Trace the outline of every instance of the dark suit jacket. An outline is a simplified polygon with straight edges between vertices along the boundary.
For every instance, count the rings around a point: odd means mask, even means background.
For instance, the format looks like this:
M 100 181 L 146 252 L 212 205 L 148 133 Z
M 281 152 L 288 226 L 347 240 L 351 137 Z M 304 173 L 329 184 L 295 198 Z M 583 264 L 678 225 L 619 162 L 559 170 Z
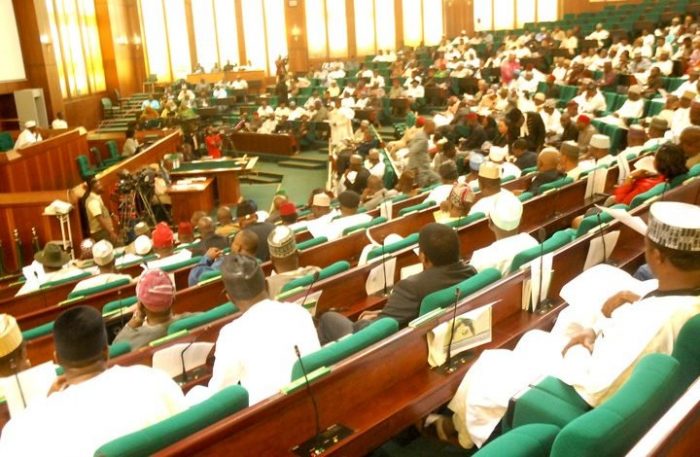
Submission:
M 527 191 L 535 194 L 539 194 L 540 187 L 545 184 L 555 181 L 562 178 L 566 176 L 566 174 L 557 170 L 550 170 L 543 172 L 538 172 L 528 188 Z
M 454 285 L 476 274 L 476 270 L 470 264 L 460 261 L 455 263 L 444 266 L 430 268 L 416 275 L 411 276 L 396 283 L 386 304 L 379 317 L 390 317 L 396 319 L 401 327 L 405 327 L 410 321 L 418 317 L 421 303 L 424 297 L 431 293 Z
M 522 170 L 533 167 L 537 165 L 537 161 L 538 155 L 536 152 L 530 151 L 525 151 L 521 156 L 516 159 L 515 165 Z
M 229 242 L 227 238 L 216 234 L 212 234 L 212 235 L 208 237 L 203 239 L 197 246 L 191 249 L 193 256 L 204 255 L 208 249 L 214 247 L 222 250 L 229 247 Z

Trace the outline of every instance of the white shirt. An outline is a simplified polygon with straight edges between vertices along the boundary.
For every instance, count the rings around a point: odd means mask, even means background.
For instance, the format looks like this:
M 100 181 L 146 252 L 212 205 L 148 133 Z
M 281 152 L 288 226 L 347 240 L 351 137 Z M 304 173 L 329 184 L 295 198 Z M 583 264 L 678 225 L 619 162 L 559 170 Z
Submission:
M 679 108 L 674 111 L 670 125 L 671 130 L 674 138 L 679 138 L 683 130 L 687 127 L 691 125 L 689 116 L 690 110 L 689 108 Z
M 586 93 L 577 96 L 574 100 L 578 103 L 580 112 L 593 114 L 597 111 L 602 111 L 606 110 L 606 102 L 604 96 L 598 91 L 596 91 L 595 95 L 589 98 L 588 98 Z
M 697 93 L 697 85 L 698 81 L 692 82 L 688 80 L 686 80 L 672 93 L 675 95 L 679 97 L 680 97 L 687 91 L 695 93 Z
M 3 429 L 0 441 L 0 456 L 33 456 L 50 455 L 56 457 L 92 457 L 97 448 L 114 439 L 150 426 L 186 409 L 185 399 L 179 386 L 163 372 L 146 366 L 137 365 L 128 367 L 115 366 L 93 378 L 51 395 L 45 400 L 32 404 L 21 414 L 11 419 Z
M 340 238 L 344 229 L 361 224 L 369 222 L 372 220 L 372 216 L 366 213 L 356 214 L 337 218 L 329 223 L 327 219 L 324 223 L 320 223 L 321 219 L 317 219 L 308 225 L 308 229 L 314 237 L 325 236 L 330 241 Z
M 42 265 L 38 261 L 33 261 L 30 265 L 22 269 L 25 277 L 25 282 L 15 296 L 18 296 L 30 293 L 40 289 L 41 285 L 47 283 L 70 278 L 82 274 L 86 271 L 69 264 L 64 265 L 60 270 L 53 272 L 45 273 Z
M 30 145 L 38 142 L 42 140 L 41 135 L 37 132 L 33 133 L 28 129 L 24 129 L 19 135 L 15 144 L 15 149 L 20 149 Z
M 274 114 L 274 110 L 271 106 L 267 105 L 268 106 L 262 106 L 258 107 L 257 112 L 258 116 L 262 118 L 269 116 L 270 114 Z
M 54 119 L 52 122 L 52 129 L 56 130 L 61 129 L 67 129 L 68 125 L 66 121 L 62 119 Z
M 410 98 L 423 98 L 424 96 L 424 87 L 420 85 L 419 85 L 415 87 L 412 86 L 406 89 L 406 96 Z
M 548 114 L 545 110 L 540 111 L 540 115 L 544 123 L 546 132 L 552 132 L 559 135 L 563 132 L 563 128 L 561 125 L 561 115 L 559 111 L 555 109 L 552 114 Z
M 665 61 L 659 61 L 652 64 L 652 67 L 658 67 L 660 71 L 663 76 L 670 76 L 673 70 L 673 61 L 669 59 Z
M 104 273 L 88 278 L 84 279 L 77 283 L 72 292 L 77 292 L 82 290 L 107 284 L 124 279 L 131 281 L 132 277 L 126 274 L 108 273 Z
M 148 262 L 147 266 L 149 269 L 158 268 L 163 268 L 167 266 L 187 260 L 191 259 L 192 255 L 192 252 L 186 249 L 181 250 L 176 252 L 169 256 L 164 257 L 160 259 Z
M 227 97 L 227 93 L 226 89 L 222 88 L 218 88 L 213 91 L 213 97 L 219 99 L 225 98 Z
M 216 343 L 213 374 L 208 386 L 208 393 L 212 394 L 228 386 L 239 383 L 248 391 L 250 406 L 277 393 L 280 389 L 291 381 L 292 368 L 297 359 L 294 347 L 298 346 L 302 356 L 312 353 L 320 348 L 317 334 L 311 315 L 302 306 L 291 303 L 283 303 L 267 299 L 255 304 L 240 317 L 222 328 Z M 203 395 L 202 387 L 197 387 L 191 390 L 193 396 Z
M 277 107 L 274 112 L 277 119 L 278 120 L 279 120 L 283 117 L 285 117 L 289 118 L 290 113 L 290 109 L 287 107 Z
M 521 252 L 538 245 L 537 240 L 527 233 L 522 233 L 495 241 L 489 246 L 478 250 L 474 252 L 469 262 L 476 270 L 480 272 L 488 268 L 497 268 L 504 276 L 509 273 L 513 258 Z
M 640 98 L 639 100 L 635 101 L 630 100 L 626 100 L 622 106 L 617 110 L 617 114 L 622 118 L 641 118 L 644 110 L 644 99 Z
M 438 205 L 446 200 L 449 196 L 453 187 L 453 184 L 445 184 L 438 186 L 431 191 L 423 202 L 432 201 Z
M 496 198 L 499 194 L 498 193 L 487 197 L 483 197 L 476 201 L 470 210 L 469 215 L 480 212 L 484 214 L 487 218 L 488 217 L 493 207 Z M 501 189 L 500 192 L 503 193 L 512 193 L 506 189 Z
M 373 165 L 367 160 L 366 159 L 364 166 L 369 170 L 370 174 L 371 174 L 380 178 L 384 178 L 383 177 L 385 173 L 385 165 L 383 161 L 379 160 L 378 164 Z

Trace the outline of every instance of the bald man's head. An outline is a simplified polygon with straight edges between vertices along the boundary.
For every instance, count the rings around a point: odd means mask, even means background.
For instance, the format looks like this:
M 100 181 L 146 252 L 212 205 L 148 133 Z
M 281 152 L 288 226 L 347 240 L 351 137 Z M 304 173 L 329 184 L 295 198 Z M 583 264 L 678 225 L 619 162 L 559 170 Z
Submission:
M 538 171 L 542 172 L 554 170 L 558 169 L 560 159 L 560 155 L 558 151 L 554 150 L 545 150 L 539 154 L 538 159 Z
M 231 245 L 231 252 L 245 254 L 255 257 L 259 241 L 259 237 L 256 233 L 249 230 L 241 230 L 235 236 Z
M 222 206 L 218 208 L 217 213 L 217 219 L 220 224 L 227 224 L 232 222 L 232 214 L 230 208 L 227 206 Z
M 700 154 L 700 126 L 690 126 L 684 129 L 680 137 L 680 144 L 685 154 L 686 158 L 690 158 Z
M 209 235 L 214 232 L 214 224 L 211 218 L 207 216 L 200 218 L 197 223 L 198 230 L 201 236 L 205 237 Z

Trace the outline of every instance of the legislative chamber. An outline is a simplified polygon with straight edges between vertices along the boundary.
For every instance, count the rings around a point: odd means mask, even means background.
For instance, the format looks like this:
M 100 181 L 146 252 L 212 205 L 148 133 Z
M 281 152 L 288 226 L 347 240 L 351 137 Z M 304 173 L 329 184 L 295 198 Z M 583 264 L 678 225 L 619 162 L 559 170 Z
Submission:
M 0 456 L 451 456 L 684 456 L 700 454 L 700 115 L 700 4 L 687 0 L 0 0 L 4 63 L 0 68 Z

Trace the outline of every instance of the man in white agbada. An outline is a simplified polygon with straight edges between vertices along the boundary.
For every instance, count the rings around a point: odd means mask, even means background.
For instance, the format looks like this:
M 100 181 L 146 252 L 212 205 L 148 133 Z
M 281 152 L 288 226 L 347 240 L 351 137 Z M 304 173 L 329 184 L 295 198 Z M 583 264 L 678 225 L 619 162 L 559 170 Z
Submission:
M 493 207 L 496 197 L 502 193 L 512 193 L 506 189 L 502 189 L 500 185 L 501 171 L 500 165 L 489 161 L 485 161 L 480 165 L 478 177 L 479 191 L 479 199 L 474 203 L 469 212 L 469 215 L 479 212 L 488 217 Z
M 46 455 L 72 457 L 91 457 L 100 446 L 114 439 L 150 426 L 186 409 L 185 399 L 179 386 L 163 372 L 143 365 L 107 367 L 108 348 L 106 331 L 100 312 L 89 306 L 78 306 L 65 311 L 55 321 L 53 332 L 56 360 L 64 369 L 64 375 L 56 380 L 47 399 L 33 403 L 5 424 L 0 441 L 0 456 L 35 456 Z
M 99 270 L 99 274 L 83 280 L 77 283 L 73 290 L 75 292 L 107 284 L 124 279 L 131 281 L 132 279 L 130 275 L 115 273 L 115 263 L 114 248 L 110 242 L 106 240 L 101 240 L 93 245 L 92 249 L 93 259 Z
M 30 120 L 24 123 L 24 129 L 19 135 L 15 143 L 15 149 L 21 149 L 37 142 L 42 141 L 42 137 L 40 133 L 36 131 L 36 121 Z
M 537 240 L 527 233 L 518 233 L 523 210 L 523 205 L 517 197 L 510 193 L 499 193 L 494 200 L 494 204 L 489 215 L 489 226 L 497 240 L 489 246 L 475 251 L 470 260 L 470 264 L 478 271 L 482 271 L 488 268 L 497 268 L 504 276 L 509 273 L 513 258 L 520 252 L 538 245 Z
M 320 348 L 317 334 L 311 315 L 302 306 L 292 303 L 283 303 L 269 299 L 264 276 L 256 258 L 234 253 L 225 257 L 221 266 L 222 277 L 228 297 L 243 312 L 242 316 L 223 327 L 216 342 L 215 359 L 212 377 L 207 387 L 197 386 L 188 393 L 187 400 L 192 403 L 198 402 L 228 386 L 239 383 L 248 391 L 251 405 L 275 394 L 291 380 L 292 367 L 297 359 L 295 348 L 299 349 L 301 356 L 314 352 Z
M 615 157 L 610 154 L 610 139 L 607 135 L 599 134 L 594 134 L 590 141 L 586 160 L 580 161 L 579 166 L 582 171 L 586 171 L 599 166 L 608 166 L 615 162 Z
M 328 116 L 331 129 L 331 141 L 332 145 L 341 145 L 345 139 L 352 139 L 353 135 L 352 124 L 352 120 L 355 114 L 351 108 L 346 108 L 341 106 L 341 101 L 337 99 L 335 102 L 335 108 L 329 112 Z
M 47 243 L 43 250 L 35 254 L 33 262 L 22 269 L 25 279 L 25 283 L 15 295 L 18 296 L 30 293 L 39 289 L 43 284 L 56 281 L 64 280 L 83 274 L 85 270 L 78 268 L 70 262 L 70 256 L 62 250 L 60 246 L 54 243 Z
M 636 119 L 642 117 L 645 101 L 641 96 L 642 90 L 641 86 L 637 85 L 632 85 L 628 91 L 628 98 L 620 108 L 609 116 L 602 119 L 603 122 L 620 126 L 622 128 L 628 128 L 624 121 L 626 119 Z
M 573 387 L 583 400 L 594 408 L 614 394 L 627 379 L 638 361 L 646 354 L 656 352 L 670 354 L 677 336 L 684 323 L 700 311 L 700 206 L 677 202 L 658 202 L 651 205 L 645 245 L 645 259 L 658 281 L 645 282 L 637 281 L 625 272 L 604 264 L 588 270 L 562 289 L 561 296 L 570 305 L 560 313 L 552 332 L 533 330 L 523 336 L 514 350 L 485 350 L 467 373 L 449 407 L 455 414 L 452 419 L 462 447 L 482 446 L 504 415 L 510 398 L 544 376 L 554 376 Z

